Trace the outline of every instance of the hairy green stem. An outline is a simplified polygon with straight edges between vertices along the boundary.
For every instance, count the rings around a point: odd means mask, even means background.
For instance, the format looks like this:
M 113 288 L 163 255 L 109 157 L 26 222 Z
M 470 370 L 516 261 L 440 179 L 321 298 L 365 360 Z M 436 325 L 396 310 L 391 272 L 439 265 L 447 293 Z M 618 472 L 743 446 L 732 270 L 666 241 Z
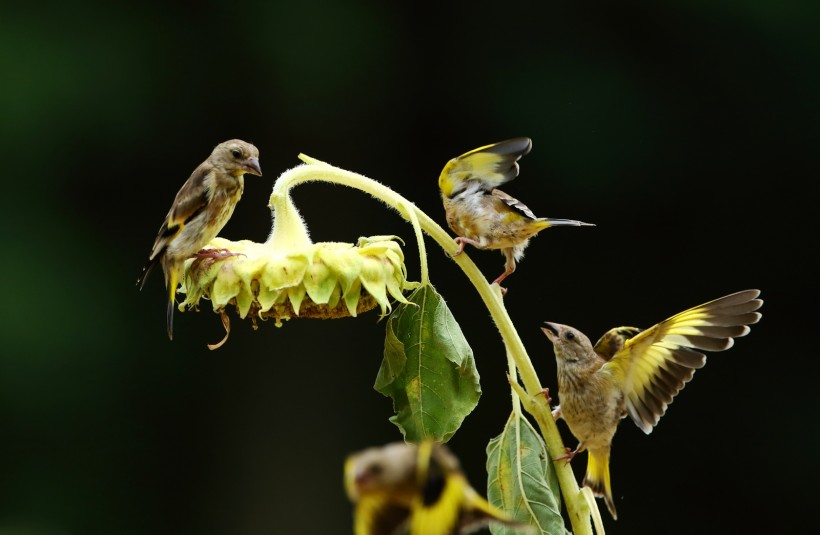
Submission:
M 416 220 L 423 230 L 444 249 L 464 272 L 475 287 L 490 313 L 501 335 L 509 356 L 514 363 L 524 387 L 520 387 L 514 377 L 511 377 L 511 384 L 527 410 L 535 419 L 545 440 L 550 455 L 554 458 L 565 453 L 564 446 L 539 379 L 520 338 L 503 304 L 503 299 L 499 288 L 491 286 L 475 264 L 465 252 L 454 256 L 460 248 L 449 233 L 407 199 L 381 183 L 354 172 L 343 170 L 300 153 L 299 158 L 308 165 L 298 166 L 282 174 L 274 185 L 272 199 L 288 195 L 289 189 L 304 182 L 319 181 L 334 183 L 358 189 L 380 200 L 397 211 L 411 223 Z M 580 491 L 569 463 L 557 460 L 554 464 L 574 534 L 591 535 L 590 508 Z M 423 256 L 423 244 L 420 249 Z
M 419 251 L 420 261 L 420 283 L 426 286 L 429 282 L 429 276 L 427 260 L 426 248 L 423 237 L 423 230 L 418 219 L 417 212 L 421 212 L 414 207 L 410 209 L 403 203 L 399 205 L 399 211 L 404 214 L 406 213 L 409 220 L 413 227 Z

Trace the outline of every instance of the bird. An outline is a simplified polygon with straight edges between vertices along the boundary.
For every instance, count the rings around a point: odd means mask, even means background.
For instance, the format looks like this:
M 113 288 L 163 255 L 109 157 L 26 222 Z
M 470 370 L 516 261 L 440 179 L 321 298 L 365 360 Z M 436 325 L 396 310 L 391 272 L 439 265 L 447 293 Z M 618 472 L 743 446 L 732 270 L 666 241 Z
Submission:
M 757 323 L 763 315 L 757 311 L 763 303 L 758 289 L 750 289 L 730 294 L 681 312 L 645 330 L 634 327 L 617 327 L 609 330 L 593 345 L 588 337 L 574 327 L 544 321 L 542 330 L 552 344 L 557 363 L 558 393 L 560 403 L 552 412 L 554 419 L 563 418 L 579 444 L 573 452 L 569 449 L 555 460 L 566 459 L 568 463 L 577 453 L 586 450 L 588 454 L 587 467 L 583 485 L 589 487 L 595 496 L 603 497 L 611 516 L 617 520 L 617 513 L 612 496 L 609 467 L 611 444 L 620 420 L 628 416 L 645 434 L 650 434 L 676 395 L 693 376 L 694 372 L 705 365 L 706 357 L 701 351 L 723 351 L 732 347 L 735 339 L 751 332 L 749 325 Z
M 393 442 L 382 446 L 368 448 L 349 455 L 345 463 L 345 486 L 348 497 L 354 504 L 354 535 L 453 535 L 470 533 L 493 522 L 513 527 L 521 525 L 481 497 L 468 482 L 455 455 L 443 444 L 426 440 L 417 445 L 403 442 Z
M 479 249 L 499 249 L 505 258 L 505 271 L 492 282 L 498 285 L 516 269 L 516 263 L 520 261 L 531 237 L 544 229 L 555 226 L 595 226 L 581 221 L 565 219 L 538 218 L 525 204 L 496 188 L 518 177 L 519 171 L 518 160 L 530 152 L 532 145 L 531 138 L 519 137 L 480 147 L 447 161 L 439 177 L 439 186 L 448 225 L 457 236 L 455 240 L 459 246 L 453 257 L 462 253 L 467 243 Z
M 197 167 L 178 191 L 169 211 L 160 227 L 149 256 L 136 282 L 141 291 L 153 267 L 158 263 L 162 266 L 169 297 L 166 316 L 168 338 L 173 340 L 173 318 L 176 290 L 182 276 L 184 262 L 193 255 L 216 258 L 232 255 L 225 250 L 203 249 L 222 229 L 230 218 L 244 190 L 244 174 L 261 175 L 258 150 L 253 144 L 237 139 L 232 139 L 216 145 L 209 157 Z

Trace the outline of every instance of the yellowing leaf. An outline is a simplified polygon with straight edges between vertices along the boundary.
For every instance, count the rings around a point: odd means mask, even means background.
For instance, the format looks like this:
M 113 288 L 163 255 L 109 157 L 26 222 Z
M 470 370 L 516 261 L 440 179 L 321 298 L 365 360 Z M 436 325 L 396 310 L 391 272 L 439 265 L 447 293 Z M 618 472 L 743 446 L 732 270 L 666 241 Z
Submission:
M 390 420 L 399 427 L 406 440 L 416 442 L 429 438 L 446 443 L 457 430 L 464 419 L 477 405 L 481 390 L 472 351 L 443 299 L 430 284 L 419 288 L 408 297 L 409 304 L 398 304 L 387 322 L 384 357 L 374 387 L 377 391 L 393 399 L 395 414 Z
M 528 527 L 520 530 L 501 525 L 492 525 L 489 530 L 495 535 L 530 535 L 563 534 L 565 530 L 560 505 L 560 489 L 542 437 L 520 413 L 513 412 L 501 434 L 490 440 L 487 447 L 488 501 Z

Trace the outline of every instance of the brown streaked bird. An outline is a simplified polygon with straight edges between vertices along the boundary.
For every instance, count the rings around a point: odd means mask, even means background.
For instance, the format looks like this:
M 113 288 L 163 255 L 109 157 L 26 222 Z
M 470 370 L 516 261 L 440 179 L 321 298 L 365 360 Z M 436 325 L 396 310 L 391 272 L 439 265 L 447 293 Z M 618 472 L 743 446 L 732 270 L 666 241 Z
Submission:
M 505 257 L 505 271 L 492 282 L 498 285 L 515 270 L 517 262 L 521 260 L 531 237 L 544 229 L 555 226 L 595 226 L 584 222 L 564 219 L 538 218 L 525 204 L 496 188 L 518 177 L 519 171 L 518 160 L 531 151 L 532 143 L 529 138 L 520 137 L 480 147 L 450 160 L 443 169 L 439 178 L 439 185 L 448 225 L 457 235 L 455 241 L 460 245 L 456 255 L 462 253 L 466 243 L 480 249 L 499 249 Z
M 244 173 L 260 176 L 259 151 L 254 145 L 238 139 L 232 139 L 216 146 L 207 160 L 198 166 L 179 190 L 169 211 L 160 228 L 147 262 L 136 282 L 141 289 L 153 267 L 159 262 L 162 266 L 169 295 L 166 317 L 168 336 L 173 339 L 173 318 L 176 290 L 182 274 L 184 262 L 194 254 L 215 258 L 230 254 L 223 251 L 202 249 L 215 238 L 230 218 L 243 192 L 244 186 Z
M 459 461 L 446 446 L 428 441 L 419 445 L 397 442 L 364 450 L 350 455 L 345 464 L 345 485 L 348 496 L 354 504 L 354 535 L 458 535 L 472 532 L 492 522 L 513 527 L 523 527 L 489 503 L 472 488 L 461 470 Z
M 596 496 L 603 497 L 613 518 L 618 518 L 611 491 L 609 465 L 611 443 L 619 422 L 628 414 L 635 424 L 647 434 L 651 432 L 675 396 L 705 363 L 707 357 L 699 351 L 723 351 L 733 346 L 735 338 L 744 336 L 750 332 L 750 325 L 759 321 L 761 314 L 757 311 L 762 305 L 759 290 L 751 289 L 731 294 L 679 313 L 643 331 L 633 327 L 618 327 L 607 332 L 594 346 L 584 334 L 569 326 L 546 322 L 542 330 L 553 345 L 556 358 L 560 404 L 552 413 L 555 418 L 563 418 L 579 443 L 576 449 L 558 458 L 569 460 L 580 451 L 588 450 L 588 464 L 583 484 L 591 489 Z

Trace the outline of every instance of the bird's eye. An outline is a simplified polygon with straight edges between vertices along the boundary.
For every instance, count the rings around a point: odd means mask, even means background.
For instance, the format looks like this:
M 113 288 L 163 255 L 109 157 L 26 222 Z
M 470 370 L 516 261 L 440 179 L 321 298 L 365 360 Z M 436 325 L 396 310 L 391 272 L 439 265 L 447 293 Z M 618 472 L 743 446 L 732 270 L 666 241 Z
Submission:
M 231 155 L 232 153 L 233 157 L 238 159 L 239 158 L 242 156 L 242 153 L 240 149 L 236 148 L 235 148 L 231 150 Z
M 380 475 L 383 471 L 383 466 L 379 464 L 373 464 L 368 467 L 367 471 L 370 475 L 375 476 L 376 476 Z
M 575 334 L 572 332 L 567 332 L 565 336 L 566 339 L 569 340 L 574 340 L 575 338 Z

